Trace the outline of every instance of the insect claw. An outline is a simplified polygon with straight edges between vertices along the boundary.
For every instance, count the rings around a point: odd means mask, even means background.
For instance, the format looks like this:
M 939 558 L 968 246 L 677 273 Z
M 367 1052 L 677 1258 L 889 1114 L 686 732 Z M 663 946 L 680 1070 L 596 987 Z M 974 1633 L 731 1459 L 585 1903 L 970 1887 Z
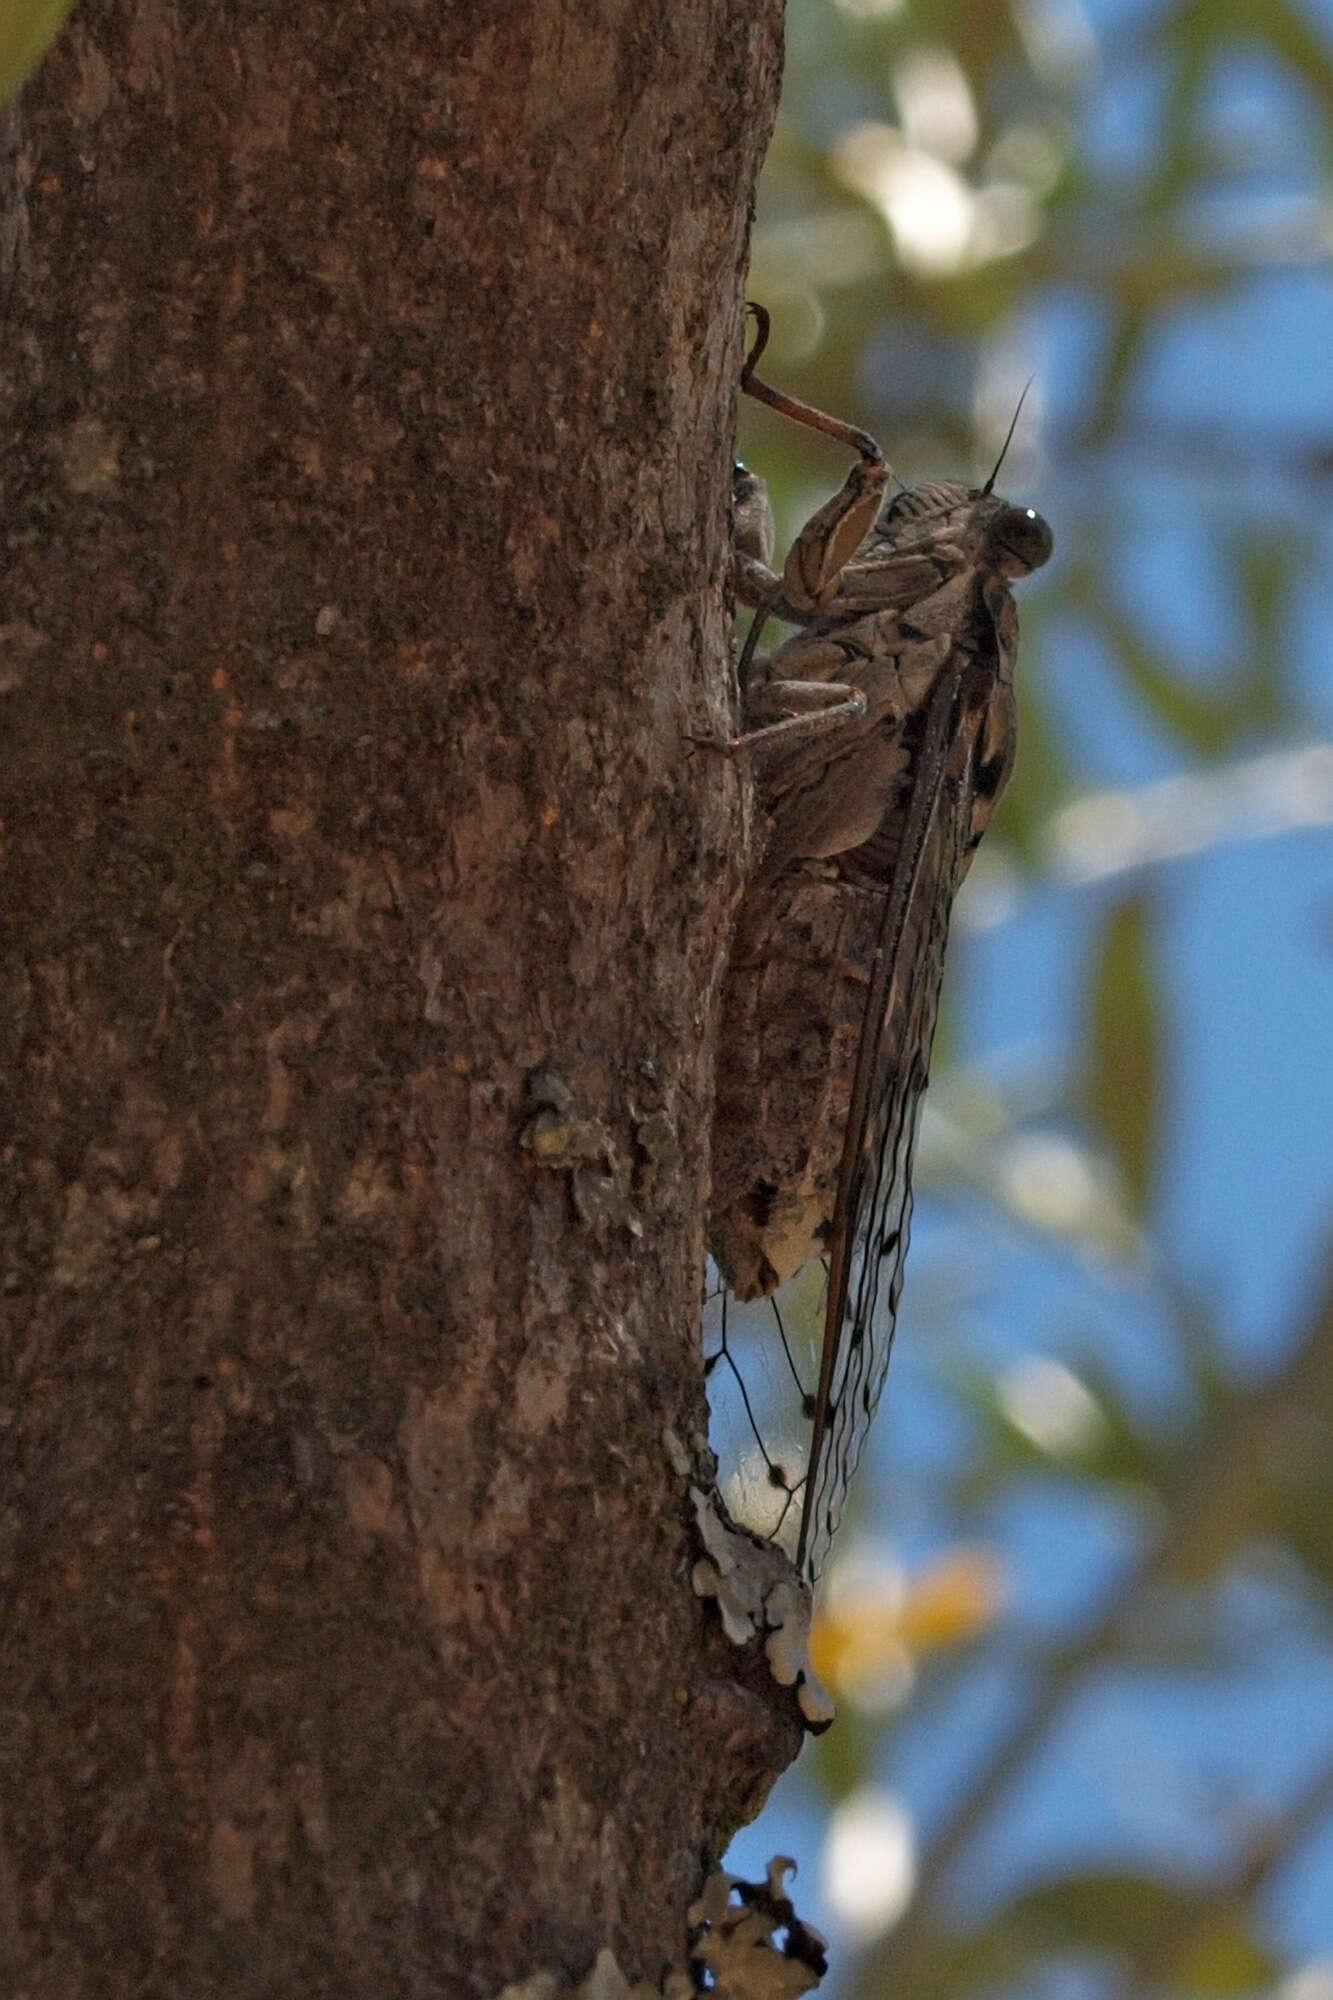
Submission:
M 756 337 L 742 367 L 740 380 L 742 391 L 747 389 L 754 368 L 767 346 L 771 325 L 770 316 L 766 308 L 752 301 L 746 301 L 746 312 L 756 321 Z
M 684 741 L 693 749 L 704 750 L 732 761 L 744 741 L 744 738 L 727 738 L 700 735 L 684 732 Z

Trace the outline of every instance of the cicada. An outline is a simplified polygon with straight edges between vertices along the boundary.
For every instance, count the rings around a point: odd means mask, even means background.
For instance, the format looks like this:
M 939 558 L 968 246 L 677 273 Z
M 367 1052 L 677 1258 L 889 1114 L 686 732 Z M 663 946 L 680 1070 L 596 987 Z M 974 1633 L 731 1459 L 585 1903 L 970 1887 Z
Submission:
M 814 515 L 775 574 L 762 485 L 742 466 L 735 478 L 737 592 L 757 613 L 740 665 L 745 733 L 729 746 L 752 757 L 766 840 L 740 908 L 723 1001 L 713 1139 L 710 1247 L 727 1287 L 740 1300 L 770 1296 L 815 1258 L 827 1270 L 821 1354 L 804 1477 L 781 1476 L 802 1504 L 795 1560 L 812 1577 L 820 1569 L 883 1387 L 901 1293 L 910 1219 L 915 1135 L 928 1072 L 951 906 L 1014 766 L 1017 619 L 1010 585 L 1048 561 L 1053 537 L 1042 516 L 981 489 L 945 482 L 889 493 L 892 474 L 874 439 L 780 393 L 753 373 L 768 327 L 764 316 L 741 383 L 750 395 L 857 448 L 860 457 L 840 492 Z M 772 617 L 799 628 L 769 655 L 755 655 L 759 630 Z

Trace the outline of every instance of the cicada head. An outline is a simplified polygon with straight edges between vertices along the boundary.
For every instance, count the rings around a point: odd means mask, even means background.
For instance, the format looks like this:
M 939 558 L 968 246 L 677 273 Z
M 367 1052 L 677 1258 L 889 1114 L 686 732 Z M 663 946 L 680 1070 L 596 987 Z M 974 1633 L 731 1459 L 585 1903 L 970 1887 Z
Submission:
M 968 534 L 973 493 L 961 483 L 931 482 L 897 491 L 882 507 L 861 550 L 860 561 L 872 563 L 899 556 L 910 556 L 920 552 L 942 562 L 947 571 L 964 565 L 974 551 L 974 537 Z
M 1024 577 L 1043 565 L 1053 552 L 1053 536 L 1045 519 L 1033 509 L 1013 505 L 986 489 L 970 489 L 958 483 L 929 483 L 897 493 L 880 515 L 873 533 L 876 543 L 902 553 L 924 548 L 951 566 L 973 560 L 1009 579 Z

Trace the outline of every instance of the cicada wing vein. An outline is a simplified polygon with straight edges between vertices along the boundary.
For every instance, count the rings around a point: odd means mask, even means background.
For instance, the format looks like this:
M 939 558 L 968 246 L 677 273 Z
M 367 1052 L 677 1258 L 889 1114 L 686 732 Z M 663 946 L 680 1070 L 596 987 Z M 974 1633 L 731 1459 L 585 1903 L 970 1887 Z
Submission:
M 823 1340 L 796 1560 L 812 1577 L 818 1576 L 884 1385 L 896 1325 L 912 1208 L 912 1173 L 918 1118 L 928 1075 L 952 898 L 963 867 L 971 804 L 966 795 L 966 747 L 960 740 L 966 673 L 963 663 L 941 675 L 931 698 L 897 860 L 886 898 L 878 951 L 863 1022 L 841 1164 L 829 1269 Z

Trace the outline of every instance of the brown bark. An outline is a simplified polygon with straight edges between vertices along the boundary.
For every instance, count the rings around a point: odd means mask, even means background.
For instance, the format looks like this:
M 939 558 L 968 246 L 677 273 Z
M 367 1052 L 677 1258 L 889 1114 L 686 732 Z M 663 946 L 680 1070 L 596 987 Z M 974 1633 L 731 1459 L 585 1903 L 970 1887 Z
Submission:
M 12 1995 L 483 1995 L 540 1967 L 581 1978 L 601 1945 L 653 1979 L 682 1952 L 685 1908 L 708 1862 L 796 1747 L 793 1703 L 728 1647 L 690 1587 L 686 1505 L 660 1439 L 703 1423 L 697 1323 L 715 1002 L 747 827 L 741 781 L 686 740 L 722 726 L 727 685 L 726 504 L 747 209 L 776 94 L 779 10 L 725 1 L 306 0 L 302 7 L 86 0 L 15 113 L 0 235 L 6 480 L 0 659 L 5 714 L 3 1347 L 0 1354 L 0 1963 Z M 542 1094 L 533 1072 L 558 1078 L 549 1115 L 579 1171 L 550 1171 L 522 1141 Z

